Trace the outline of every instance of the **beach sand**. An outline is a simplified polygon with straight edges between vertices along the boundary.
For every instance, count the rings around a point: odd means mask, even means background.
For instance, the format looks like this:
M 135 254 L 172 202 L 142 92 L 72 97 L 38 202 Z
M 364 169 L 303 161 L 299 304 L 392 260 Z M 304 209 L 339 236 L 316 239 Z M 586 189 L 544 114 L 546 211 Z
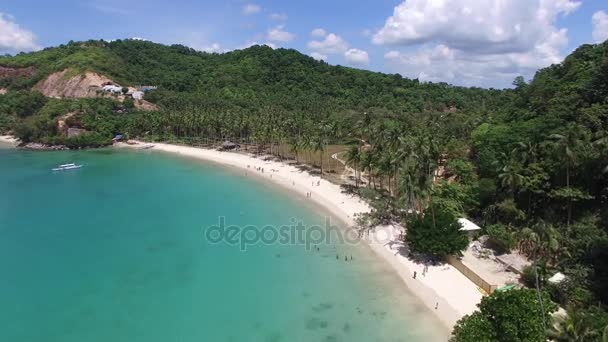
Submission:
M 377 255 L 385 260 L 401 278 L 412 292 L 433 312 L 448 329 L 452 328 L 458 319 L 476 310 L 476 306 L 482 298 L 482 294 L 478 288 L 456 269 L 452 265 L 428 266 L 427 272 L 423 272 L 425 266 L 410 260 L 400 253 L 404 247 L 398 236 L 401 231 L 394 226 L 382 226 L 375 229 L 369 236 L 364 238 Z M 333 216 L 354 227 L 357 214 L 370 211 L 370 207 L 358 197 L 343 193 L 339 186 L 321 178 L 300 170 L 294 166 L 275 161 L 266 161 L 261 158 L 239 153 L 225 152 L 215 150 L 159 143 L 155 143 L 152 149 L 182 155 L 242 169 L 253 176 L 262 177 L 313 201 L 330 211 Z M 141 148 L 144 144 L 130 145 L 119 143 L 117 147 Z M 417 278 L 413 278 L 413 272 L 417 272 Z

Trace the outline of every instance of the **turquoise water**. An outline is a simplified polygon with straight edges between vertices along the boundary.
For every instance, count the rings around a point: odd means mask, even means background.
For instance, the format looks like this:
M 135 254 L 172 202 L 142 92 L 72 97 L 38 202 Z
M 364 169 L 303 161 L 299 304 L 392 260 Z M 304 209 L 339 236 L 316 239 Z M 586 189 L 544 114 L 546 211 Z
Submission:
M 324 223 L 324 217 L 317 208 L 264 182 L 247 178 L 242 172 L 158 153 L 106 150 L 75 152 L 27 152 L 0 147 L 0 341 L 274 341 L 442 341 L 448 332 L 365 245 L 320 245 L 318 250 L 296 245 L 259 243 L 242 250 L 237 246 L 224 243 L 214 244 L 205 239 L 205 228 L 218 224 L 218 217 L 224 216 L 228 225 L 285 225 L 294 217 L 308 225 Z M 65 162 L 83 163 L 85 168 L 62 173 L 50 172 L 51 167 Z M 353 261 L 336 260 L 335 254 L 353 256 Z

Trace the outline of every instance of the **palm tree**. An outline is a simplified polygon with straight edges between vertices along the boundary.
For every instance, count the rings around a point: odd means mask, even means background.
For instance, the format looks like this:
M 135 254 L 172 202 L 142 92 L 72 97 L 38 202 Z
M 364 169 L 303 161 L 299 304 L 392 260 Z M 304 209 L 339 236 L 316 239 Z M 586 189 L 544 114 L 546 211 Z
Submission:
M 302 150 L 302 144 L 299 138 L 295 138 L 291 143 L 290 145 L 291 147 L 291 153 L 292 151 L 295 155 L 295 157 L 296 163 L 299 163 L 299 158 L 298 160 L 299 154 Z
M 408 214 L 410 209 L 415 208 L 420 213 L 422 213 L 422 209 L 420 205 L 421 195 L 418 187 L 419 169 L 411 157 L 405 160 L 400 168 L 398 182 L 398 192 L 400 196 L 400 200 L 404 203 L 406 211 Z
M 538 145 L 528 141 L 524 142 L 518 142 L 512 152 L 511 155 L 516 157 L 517 161 L 524 165 L 530 164 L 535 162 L 537 158 L 538 154 Z
M 566 317 L 557 322 L 553 328 L 548 331 L 548 337 L 557 342 L 579 342 L 596 341 L 599 334 L 598 332 L 594 330 L 588 318 L 583 314 L 573 311 L 569 311 Z
M 323 160 L 325 148 L 327 144 L 326 139 L 322 136 L 317 136 L 312 142 L 313 151 L 318 152 L 320 151 L 320 168 L 321 176 L 323 173 Z
M 570 189 L 570 173 L 571 169 L 575 164 L 578 158 L 577 152 L 576 152 L 582 143 L 581 134 L 581 128 L 577 125 L 573 125 L 567 129 L 565 134 L 552 134 L 548 137 L 554 141 L 554 145 L 559 156 L 559 158 L 564 158 L 566 163 L 566 188 Z M 571 220 L 572 204 L 572 200 L 568 198 L 568 204 L 567 227 L 569 229 Z
M 355 181 L 357 189 L 359 188 L 359 184 L 360 172 L 358 172 L 359 166 L 361 163 L 361 156 L 362 158 L 361 152 L 359 146 L 351 146 L 351 147 L 348 151 L 346 157 L 346 162 L 348 165 L 352 165 L 355 172 Z
M 549 138 L 555 141 L 555 146 L 557 150 L 561 157 L 565 157 L 566 165 L 566 187 L 570 187 L 570 169 L 576 161 L 577 157 L 573 149 L 581 142 L 574 135 L 570 130 L 566 135 L 558 134 L 552 134 Z
M 546 260 L 552 264 L 554 264 L 558 259 L 559 255 L 567 253 L 567 251 L 564 246 L 560 245 L 560 234 L 553 226 L 542 221 L 541 221 L 530 228 L 525 228 L 520 231 L 518 238 L 518 245 L 520 252 L 528 256 L 533 260 Z
M 503 166 L 500 170 L 498 177 L 501 181 L 501 185 L 509 190 L 514 198 L 516 193 L 518 188 L 522 186 L 524 182 L 524 177 L 521 173 L 521 166 L 515 161 L 512 160 L 508 162 L 508 164 Z

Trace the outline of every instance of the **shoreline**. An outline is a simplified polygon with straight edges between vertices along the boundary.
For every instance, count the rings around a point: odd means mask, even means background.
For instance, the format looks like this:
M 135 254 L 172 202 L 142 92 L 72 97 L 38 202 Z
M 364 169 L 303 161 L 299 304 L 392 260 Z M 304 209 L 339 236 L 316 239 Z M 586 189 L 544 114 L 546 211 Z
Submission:
M 381 226 L 375 228 L 368 237 L 362 238 L 379 258 L 384 260 L 402 280 L 407 287 L 438 319 L 450 331 L 460 318 L 475 311 L 482 297 L 481 291 L 454 267 L 448 264 L 437 266 L 428 266 L 424 273 L 425 265 L 416 263 L 401 255 L 400 251 L 404 243 L 397 238 L 402 231 L 393 226 Z M 349 226 L 354 226 L 357 214 L 370 211 L 370 206 L 357 196 L 342 193 L 340 186 L 284 163 L 276 161 L 268 161 L 245 154 L 161 143 L 153 143 L 151 150 L 170 153 L 240 169 L 269 181 L 312 201 Z M 144 144 L 139 142 L 135 145 L 117 144 L 118 148 L 138 149 Z M 417 272 L 417 279 L 413 278 L 413 272 Z M 264 172 L 259 171 L 255 168 L 263 168 Z M 309 199 L 307 193 L 311 194 Z
M 17 146 L 18 144 L 18 139 L 14 138 L 13 136 L 7 135 L 0 135 L 0 143 L 10 144 L 14 146 Z
M 481 290 L 451 265 L 428 266 L 424 273 L 425 265 L 408 259 L 401 253 L 405 245 L 398 238 L 402 231 L 396 226 L 380 226 L 374 228 L 369 235 L 361 238 L 377 257 L 386 262 L 414 296 L 435 315 L 444 328 L 451 332 L 454 325 L 462 317 L 475 311 L 483 296 Z M 316 205 L 347 225 L 353 227 L 357 214 L 371 211 L 369 205 L 357 196 L 343 193 L 340 186 L 283 162 L 273 161 L 266 161 L 258 157 L 245 154 L 193 147 L 160 143 L 155 143 L 151 150 L 173 154 L 238 169 L 257 178 L 266 180 L 306 199 L 310 199 L 312 205 Z M 11 136 L 0 136 L 0 144 L 18 146 L 18 140 Z M 138 142 L 135 146 L 122 143 L 115 144 L 114 148 L 140 149 L 146 143 Z M 264 167 L 264 173 L 255 169 Z M 412 278 L 414 272 L 418 273 L 416 279 Z M 307 197 L 307 193 L 311 193 L 311 197 Z

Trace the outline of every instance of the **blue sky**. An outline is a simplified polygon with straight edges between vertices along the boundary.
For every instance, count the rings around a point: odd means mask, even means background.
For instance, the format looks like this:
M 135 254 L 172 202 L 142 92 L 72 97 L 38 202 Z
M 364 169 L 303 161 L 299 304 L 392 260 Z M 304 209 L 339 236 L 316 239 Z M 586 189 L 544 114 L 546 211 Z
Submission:
M 0 5 L 0 53 L 12 53 L 61 44 L 70 40 L 109 39 L 138 37 L 165 44 L 179 43 L 201 50 L 219 52 L 242 48 L 255 43 L 296 49 L 326 62 L 385 72 L 396 73 L 426 81 L 443 81 L 459 85 L 493 87 L 508 87 L 515 76 L 523 75 L 529 80 L 537 69 L 557 62 L 579 45 L 608 39 L 608 0 L 383 0 L 367 1 L 325 0 L 289 1 L 267 0 L 252 1 L 230 0 L 226 1 L 160 0 L 135 1 L 113 0 L 4 0 Z

